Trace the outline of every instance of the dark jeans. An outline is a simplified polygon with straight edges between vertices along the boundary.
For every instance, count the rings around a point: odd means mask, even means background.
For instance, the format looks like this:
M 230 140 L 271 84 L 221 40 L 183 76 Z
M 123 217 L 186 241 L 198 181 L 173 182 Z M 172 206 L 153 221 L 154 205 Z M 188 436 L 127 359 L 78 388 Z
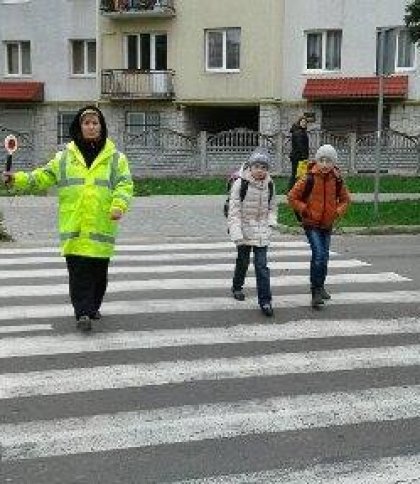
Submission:
M 237 256 L 232 287 L 233 290 L 242 290 L 244 283 L 250 260 L 250 254 L 252 248 L 253 250 L 254 256 L 253 260 L 254 264 L 257 286 L 258 298 L 258 302 L 260 306 L 267 303 L 270 303 L 272 298 L 270 284 L 270 272 L 267 266 L 267 247 L 259 247 L 255 246 L 239 245 L 237 248 Z
M 310 266 L 310 278 L 311 288 L 319 288 L 323 287 L 327 275 L 328 267 L 330 242 L 331 238 L 331 229 L 323 229 L 312 227 L 305 227 L 305 232 L 310 245 L 312 254 Z
M 67 266 L 69 277 L 69 289 L 71 301 L 74 308 L 75 315 L 77 319 L 81 316 L 87 316 L 92 317 L 100 307 L 107 287 L 109 258 L 97 258 L 71 255 L 66 257 Z

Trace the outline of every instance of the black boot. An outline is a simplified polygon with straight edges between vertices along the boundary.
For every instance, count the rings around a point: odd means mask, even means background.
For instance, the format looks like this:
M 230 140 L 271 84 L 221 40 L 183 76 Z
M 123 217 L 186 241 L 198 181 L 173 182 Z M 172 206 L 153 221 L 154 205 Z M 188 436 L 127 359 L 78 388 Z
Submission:
M 324 303 L 324 301 L 322 297 L 321 288 L 312 288 L 311 290 L 312 294 L 312 298 L 311 303 L 312 308 L 317 309 L 321 307 Z
M 325 289 L 323 285 L 320 289 L 322 299 L 325 300 L 330 300 L 331 298 L 331 296 Z
M 245 295 L 242 290 L 243 289 L 237 290 L 236 290 L 232 288 L 232 292 L 233 298 L 239 301 L 244 301 L 245 299 Z
M 82 315 L 77 319 L 76 326 L 79 329 L 83 332 L 90 332 L 92 328 L 91 319 L 88 317 L 90 316 Z
M 274 314 L 274 312 L 271 303 L 265 303 L 260 306 L 263 314 L 268 317 L 272 317 Z

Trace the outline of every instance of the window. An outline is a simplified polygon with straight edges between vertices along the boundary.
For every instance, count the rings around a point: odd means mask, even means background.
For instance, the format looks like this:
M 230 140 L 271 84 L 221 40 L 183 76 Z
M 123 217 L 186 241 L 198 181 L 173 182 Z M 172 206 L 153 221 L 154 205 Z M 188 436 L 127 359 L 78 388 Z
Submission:
M 397 69 L 412 68 L 414 67 L 415 49 L 415 45 L 410 36 L 408 29 L 400 29 L 397 36 Z
M 71 40 L 71 45 L 72 65 L 71 70 L 72 74 L 77 75 L 94 75 L 96 72 L 96 42 L 93 40 Z
M 31 75 L 31 64 L 30 41 L 20 41 L 18 42 L 5 42 L 6 56 L 6 74 L 9 75 L 18 75 L 16 76 Z
M 59 112 L 57 119 L 57 141 L 58 145 L 61 145 L 71 141 L 69 130 L 71 124 L 73 120 L 77 113 L 76 111 L 72 112 Z
M 126 112 L 126 124 L 125 129 L 128 134 L 133 135 L 137 135 L 144 146 L 159 146 L 159 138 L 160 118 L 160 114 L 157 112 Z
M 376 72 L 379 73 L 379 44 L 381 35 L 384 35 L 383 44 L 383 74 L 391 74 L 398 70 L 413 69 L 415 62 L 415 45 L 411 40 L 408 29 L 404 28 L 386 28 L 377 30 L 377 61 Z
M 205 37 L 206 39 L 206 70 L 211 71 L 238 71 L 240 68 L 240 44 L 241 28 L 228 28 L 226 29 L 210 30 L 206 31 Z
M 306 70 L 341 70 L 341 54 L 342 32 L 341 30 L 325 30 L 327 31 L 307 32 L 306 35 Z
M 132 35 L 128 35 L 126 38 L 126 68 L 135 70 L 139 69 L 144 70 L 167 70 L 167 34 L 146 34 Z

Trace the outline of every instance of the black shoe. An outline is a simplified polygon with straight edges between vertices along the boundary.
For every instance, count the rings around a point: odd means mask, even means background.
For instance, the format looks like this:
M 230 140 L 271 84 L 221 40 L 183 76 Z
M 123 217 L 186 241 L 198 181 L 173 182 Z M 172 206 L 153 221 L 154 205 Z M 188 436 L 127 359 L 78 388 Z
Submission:
M 233 298 L 239 301 L 243 301 L 245 300 L 245 296 L 242 290 L 234 290 L 232 289 Z
M 313 288 L 311 292 L 312 292 L 312 297 L 311 304 L 312 308 L 316 309 L 320 308 L 320 306 L 324 305 L 324 300 L 322 297 L 321 289 L 319 288 Z
M 96 320 L 100 320 L 102 316 L 99 310 L 97 310 L 91 317 L 91 319 Z
M 83 332 L 87 332 L 91 331 L 92 327 L 91 320 L 89 317 L 90 316 L 82 315 L 84 316 L 80 316 L 77 321 L 76 326 L 79 329 Z
M 321 287 L 320 290 L 321 296 L 323 300 L 329 300 L 331 299 L 331 295 L 326 291 L 324 287 Z
M 260 306 L 261 310 L 265 316 L 270 317 L 271 317 L 275 314 L 274 313 L 273 309 L 270 303 L 266 303 Z

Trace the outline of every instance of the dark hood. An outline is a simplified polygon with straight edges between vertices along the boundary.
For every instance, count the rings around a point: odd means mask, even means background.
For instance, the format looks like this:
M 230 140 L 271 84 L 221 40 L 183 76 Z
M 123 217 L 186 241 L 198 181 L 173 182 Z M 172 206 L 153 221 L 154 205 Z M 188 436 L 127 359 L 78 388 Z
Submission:
M 88 105 L 80 109 L 75 116 L 70 126 L 69 131 L 70 136 L 82 154 L 88 166 L 90 165 L 104 147 L 108 133 L 105 119 L 101 111 L 96 106 Z M 86 142 L 82 136 L 80 120 L 83 112 L 88 109 L 97 112 L 101 126 L 101 135 L 99 139 L 94 142 Z

